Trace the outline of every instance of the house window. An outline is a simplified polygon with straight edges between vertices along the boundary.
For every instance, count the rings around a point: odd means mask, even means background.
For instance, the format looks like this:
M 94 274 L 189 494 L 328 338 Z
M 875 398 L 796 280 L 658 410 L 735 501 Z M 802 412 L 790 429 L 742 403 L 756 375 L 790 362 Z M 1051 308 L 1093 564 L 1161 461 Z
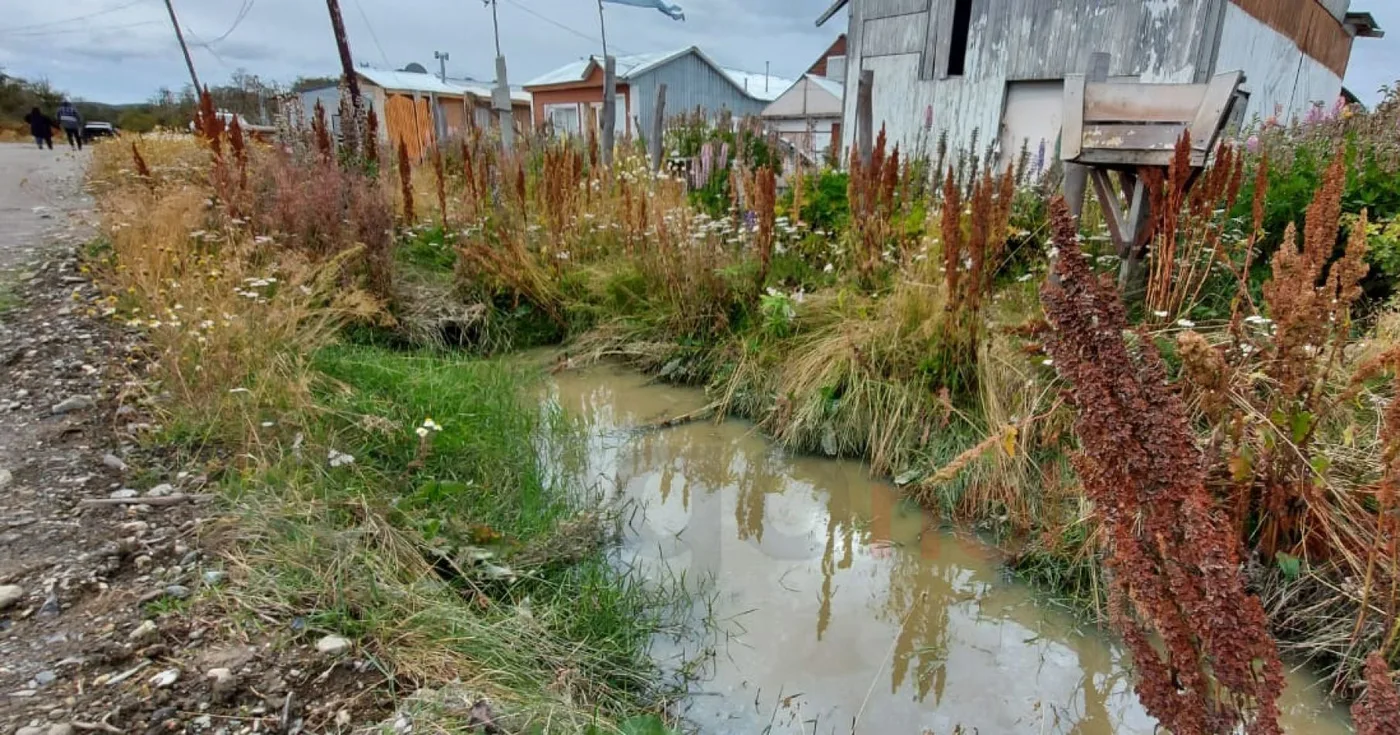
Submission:
M 951 30 L 946 76 L 962 76 L 965 72 L 966 60 L 969 42 L 972 5 L 972 0 L 955 0 Z
M 569 104 L 547 105 L 545 109 L 546 117 L 557 133 L 576 134 L 581 132 L 578 108 L 577 104 Z
M 827 58 L 826 65 L 826 77 L 835 80 L 844 80 L 846 69 L 846 55 L 834 55 Z

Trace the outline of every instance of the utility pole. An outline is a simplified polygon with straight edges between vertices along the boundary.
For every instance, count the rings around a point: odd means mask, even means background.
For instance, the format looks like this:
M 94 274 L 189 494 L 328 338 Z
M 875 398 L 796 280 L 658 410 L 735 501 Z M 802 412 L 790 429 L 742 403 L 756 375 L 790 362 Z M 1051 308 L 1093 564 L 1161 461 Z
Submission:
M 188 47 L 185 41 L 171 0 L 165 0 L 168 12 L 178 40 L 194 87 L 194 94 L 197 101 L 200 96 L 202 88 L 196 73 Z
M 447 52 L 434 51 L 434 58 L 439 61 L 440 69 L 440 80 L 445 84 L 447 80 L 446 69 L 445 67 L 446 63 L 449 59 L 449 53 Z
M 608 53 L 607 46 L 603 4 L 603 0 L 598 0 L 598 9 L 600 21 L 600 29 L 604 60 L 604 94 L 600 127 L 601 155 L 603 166 L 611 166 L 613 152 L 616 114 L 616 94 L 615 61 Z
M 327 0 L 333 31 L 337 45 L 345 81 L 351 100 L 351 108 L 354 119 L 346 126 L 346 121 L 342 120 L 343 137 L 349 144 L 350 151 L 358 151 L 360 143 L 359 138 L 360 122 L 363 115 L 362 101 L 358 81 L 338 0 Z
M 508 153 L 514 146 L 514 128 L 513 107 L 508 83 L 506 61 L 501 51 L 496 0 L 483 0 L 491 6 L 496 54 L 496 84 L 492 96 L 492 106 L 498 113 L 502 148 Z

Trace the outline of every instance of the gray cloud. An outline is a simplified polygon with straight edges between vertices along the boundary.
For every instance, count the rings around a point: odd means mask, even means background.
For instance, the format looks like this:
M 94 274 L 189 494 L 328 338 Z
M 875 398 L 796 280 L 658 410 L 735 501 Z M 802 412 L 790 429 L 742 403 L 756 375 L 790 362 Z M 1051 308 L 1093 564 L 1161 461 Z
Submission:
M 117 102 L 147 99 L 160 86 L 180 88 L 188 79 L 161 0 L 70 0 L 64 3 L 32 3 L 15 0 L 0 19 L 0 65 L 12 74 L 47 79 L 56 87 L 89 99 Z M 608 41 L 614 53 L 642 53 L 697 45 L 722 64 L 759 71 L 769 62 L 774 75 L 798 76 L 845 26 L 841 16 L 819 30 L 813 22 L 831 0 L 676 0 L 686 10 L 687 22 L 676 22 L 653 10 L 606 6 Z M 335 75 L 339 62 L 322 0 L 257 0 L 238 27 L 210 48 L 200 46 L 228 32 L 245 0 L 174 0 L 194 47 L 193 54 L 203 80 L 225 80 L 237 67 L 270 79 L 289 81 L 300 75 Z M 477 0 L 341 0 L 355 59 L 378 66 L 400 67 L 413 60 L 435 70 L 433 50 L 450 52 L 449 73 L 490 79 L 495 51 L 489 9 Z M 500 0 L 501 44 L 509 60 L 511 81 L 520 82 L 600 50 L 597 6 L 594 0 Z M 1378 88 L 1400 76 L 1400 8 L 1380 9 L 1381 0 L 1356 3 L 1373 11 L 1391 38 L 1358 40 L 1347 83 L 1364 100 L 1375 102 Z

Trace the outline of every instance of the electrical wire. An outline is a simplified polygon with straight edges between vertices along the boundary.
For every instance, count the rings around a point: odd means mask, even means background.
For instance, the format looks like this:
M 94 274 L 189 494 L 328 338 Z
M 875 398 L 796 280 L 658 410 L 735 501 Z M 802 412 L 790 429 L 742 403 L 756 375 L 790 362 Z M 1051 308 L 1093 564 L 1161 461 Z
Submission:
M 0 28 L 0 34 L 6 34 L 21 31 L 43 28 L 75 22 L 84 21 L 96 17 L 116 12 L 141 4 L 148 0 L 132 0 L 124 4 L 82 15 L 63 19 L 7 28 Z
M 201 42 L 206 49 L 210 46 L 226 39 L 233 33 L 244 20 L 255 4 L 256 0 L 244 0 L 239 12 L 232 23 L 229 29 L 219 36 L 207 42 Z
M 559 28 L 567 32 L 596 44 L 600 44 L 603 42 L 597 37 L 592 36 L 559 22 L 540 13 L 525 5 L 517 0 L 507 0 L 513 5 L 533 16 Z M 631 53 L 613 44 L 613 50 L 622 52 L 624 54 L 629 54 Z
M 378 50 L 385 64 L 385 69 L 392 69 L 393 65 L 383 48 L 374 30 L 374 27 L 368 18 L 359 0 L 353 0 L 357 10 L 365 25 L 375 46 Z
M 8 33 L 7 38 L 39 38 L 66 35 L 78 33 L 97 34 L 118 30 L 168 23 L 164 20 L 148 20 L 97 28 L 85 27 L 80 28 L 58 29 Z

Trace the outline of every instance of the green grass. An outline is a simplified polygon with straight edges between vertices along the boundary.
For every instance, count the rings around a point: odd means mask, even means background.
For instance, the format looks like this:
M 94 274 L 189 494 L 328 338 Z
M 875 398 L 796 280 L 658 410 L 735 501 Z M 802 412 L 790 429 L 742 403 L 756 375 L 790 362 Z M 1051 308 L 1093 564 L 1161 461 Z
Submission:
M 467 686 L 491 693 L 510 731 L 577 732 L 595 723 L 603 732 L 657 707 L 659 675 L 646 656 L 646 646 L 675 606 L 667 591 L 644 585 L 609 564 L 607 549 L 613 527 L 592 495 L 572 481 L 580 434 L 565 417 L 542 410 L 531 393 L 532 377 L 504 363 L 451 356 L 398 353 L 372 347 L 348 346 L 326 349 L 313 358 L 321 376 L 317 413 L 296 449 L 269 467 L 229 483 L 229 496 L 244 513 L 251 532 L 242 565 L 250 577 L 251 602 L 305 618 L 313 631 L 345 633 L 392 663 L 399 677 L 427 682 L 462 678 Z M 442 428 L 421 439 L 415 432 L 429 417 Z M 354 456 L 354 462 L 331 467 L 331 450 Z
M 6 277 L 0 275 L 0 317 L 4 317 L 14 310 L 18 309 L 22 302 L 21 298 L 16 293 Z

